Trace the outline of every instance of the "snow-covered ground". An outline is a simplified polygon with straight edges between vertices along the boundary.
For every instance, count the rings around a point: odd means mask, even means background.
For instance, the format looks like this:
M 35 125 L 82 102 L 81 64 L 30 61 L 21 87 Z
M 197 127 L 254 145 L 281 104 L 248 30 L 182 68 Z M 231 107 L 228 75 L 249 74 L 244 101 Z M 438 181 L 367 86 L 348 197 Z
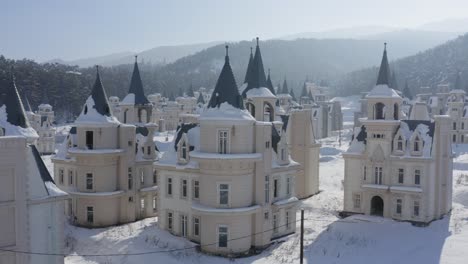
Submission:
M 467 263 L 468 255 L 468 174 L 468 146 L 454 146 L 457 155 L 454 161 L 454 184 L 453 211 L 442 220 L 435 221 L 427 227 L 414 227 L 408 223 L 395 221 L 378 217 L 362 216 L 355 216 L 344 219 L 338 218 L 338 213 L 342 208 L 343 191 L 342 186 L 344 164 L 341 154 L 349 144 L 353 119 L 353 112 L 357 107 L 357 97 L 339 98 L 343 105 L 345 128 L 342 134 L 342 145 L 338 144 L 338 135 L 320 140 L 322 144 L 320 162 L 320 193 L 302 201 L 301 207 L 305 209 L 305 263 Z M 228 259 L 204 255 L 192 248 L 194 244 L 184 239 L 173 236 L 157 227 L 157 218 L 151 218 L 131 224 L 101 229 L 89 229 L 67 226 L 67 253 L 72 255 L 93 254 L 114 254 L 159 252 L 152 254 L 144 254 L 129 256 L 113 256 L 95 257 L 67 256 L 66 264 L 99 263 L 119 264 L 140 263 L 258 263 L 262 264 L 285 263 L 299 263 L 300 226 L 298 222 L 296 233 L 273 243 L 270 247 L 258 255 L 246 258 Z M 165 140 L 165 135 L 158 135 L 158 140 L 164 142 L 159 149 L 171 147 Z M 46 156 L 47 164 L 50 159 Z

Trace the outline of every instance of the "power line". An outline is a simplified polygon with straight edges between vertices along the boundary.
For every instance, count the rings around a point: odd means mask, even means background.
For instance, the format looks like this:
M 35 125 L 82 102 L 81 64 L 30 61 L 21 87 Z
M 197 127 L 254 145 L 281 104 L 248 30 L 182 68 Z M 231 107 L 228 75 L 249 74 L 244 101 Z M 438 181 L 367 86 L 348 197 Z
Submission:
M 142 252 L 130 253 L 122 253 L 100 254 L 71 254 L 55 253 L 35 252 L 15 250 L 4 249 L 0 249 L 0 251 L 7 252 L 22 254 L 32 255 L 51 256 L 76 257 L 108 257 L 127 256 L 148 255 L 152 254 L 167 253 L 192 249 L 199 247 L 203 247 L 215 245 L 219 242 L 217 242 L 202 245 L 198 245 L 187 247 L 182 248 L 165 250 L 153 251 Z M 233 239 L 229 239 L 228 242 L 242 239 L 268 232 L 275 230 L 277 228 L 284 227 L 294 222 L 290 222 L 286 224 L 278 226 L 274 228 L 251 234 L 244 236 L 238 237 Z M 315 219 L 309 218 L 304 220 L 324 221 L 329 222 L 328 220 L 320 219 Z M 341 222 L 346 222 L 353 223 L 355 222 L 343 221 L 338 220 Z M 298 220 L 294 221 L 296 223 L 302 220 Z

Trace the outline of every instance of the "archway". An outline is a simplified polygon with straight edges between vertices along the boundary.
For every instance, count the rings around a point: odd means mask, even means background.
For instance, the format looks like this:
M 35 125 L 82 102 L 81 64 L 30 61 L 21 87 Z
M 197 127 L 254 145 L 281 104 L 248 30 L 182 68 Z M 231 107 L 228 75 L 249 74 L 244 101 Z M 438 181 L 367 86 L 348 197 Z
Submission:
M 382 198 L 378 196 L 374 196 L 371 200 L 371 209 L 370 214 L 372 215 L 379 216 L 383 216 L 384 203 Z
M 264 105 L 263 117 L 263 121 L 270 121 L 270 122 L 274 121 L 274 111 L 272 105 L 267 102 L 265 102 Z

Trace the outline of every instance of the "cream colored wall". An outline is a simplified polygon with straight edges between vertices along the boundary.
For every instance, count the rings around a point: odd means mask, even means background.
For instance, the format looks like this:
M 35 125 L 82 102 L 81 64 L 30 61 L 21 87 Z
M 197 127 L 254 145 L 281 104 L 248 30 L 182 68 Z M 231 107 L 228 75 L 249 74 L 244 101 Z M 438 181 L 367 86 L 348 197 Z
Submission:
M 235 127 L 232 121 L 204 120 L 200 120 L 200 135 L 204 135 L 200 139 L 200 151 L 210 153 L 218 153 L 217 146 L 218 131 L 226 129 L 229 131 L 230 135 L 229 149 L 231 154 L 244 153 L 253 153 L 254 147 L 254 141 L 252 121 L 240 121 L 238 124 L 236 120 Z
M 93 141 L 94 149 L 116 149 L 118 140 L 118 127 L 86 127 L 78 126 L 77 129 L 77 144 L 78 148 L 82 149 L 86 149 L 86 131 L 93 131 Z
M 121 223 L 120 218 L 120 210 L 119 206 L 120 198 L 118 197 L 95 197 L 97 196 L 87 198 L 81 197 L 78 199 L 72 199 L 75 204 L 75 215 L 77 218 L 76 224 L 82 226 L 103 227 L 107 226 L 114 225 Z M 94 212 L 94 221 L 91 226 L 87 221 L 87 206 L 93 206 Z

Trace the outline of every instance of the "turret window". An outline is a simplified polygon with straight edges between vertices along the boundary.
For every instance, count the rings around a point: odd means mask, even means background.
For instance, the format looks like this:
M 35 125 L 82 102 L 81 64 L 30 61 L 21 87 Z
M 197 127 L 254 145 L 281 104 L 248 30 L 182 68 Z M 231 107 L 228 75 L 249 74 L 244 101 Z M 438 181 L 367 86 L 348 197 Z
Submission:
M 93 131 L 86 131 L 86 147 L 91 150 L 92 150 L 94 146 L 93 142 L 94 144 L 93 135 Z
M 403 140 L 401 136 L 402 135 L 400 135 L 397 140 L 397 150 L 399 151 L 403 151 Z
M 222 205 L 227 206 L 229 203 L 229 184 L 224 184 L 224 183 L 218 185 L 219 199 L 219 204 Z
M 228 153 L 228 140 L 229 134 L 228 130 L 219 130 L 218 133 L 218 153 L 220 154 L 224 154 Z
M 384 110 L 385 107 L 384 104 L 379 102 L 374 105 L 374 118 L 377 120 L 381 119 L 385 119 Z

